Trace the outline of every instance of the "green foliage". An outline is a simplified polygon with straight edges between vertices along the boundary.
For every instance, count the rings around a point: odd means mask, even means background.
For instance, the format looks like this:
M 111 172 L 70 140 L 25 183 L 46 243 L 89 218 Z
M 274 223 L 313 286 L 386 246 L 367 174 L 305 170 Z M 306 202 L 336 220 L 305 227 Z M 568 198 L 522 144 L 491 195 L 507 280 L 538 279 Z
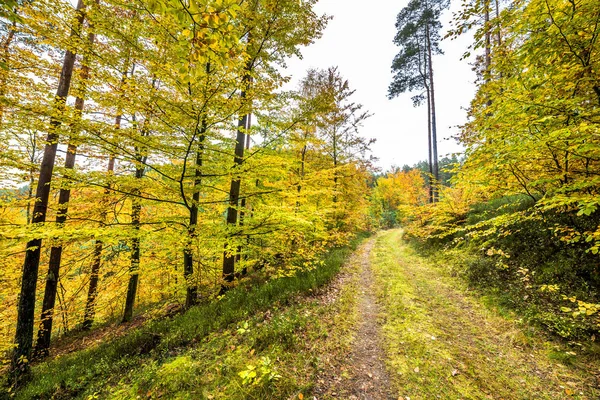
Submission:
M 494 294 L 501 305 L 518 311 L 525 318 L 545 327 L 548 331 L 569 339 L 588 339 L 599 332 L 600 328 L 596 304 L 600 299 L 600 277 L 596 270 L 596 257 L 582 244 L 567 244 L 554 232 L 554 227 L 567 222 L 578 225 L 595 224 L 597 217 L 587 217 L 547 212 L 542 214 L 534 206 L 532 199 L 520 194 L 473 205 L 463 221 L 454 221 L 454 228 L 445 230 L 443 225 L 437 226 L 436 234 L 428 237 L 421 236 L 422 228 L 409 228 L 422 250 L 428 253 L 453 259 L 453 264 L 461 266 L 454 271 L 463 276 L 474 286 Z
M 430 252 L 440 252 L 442 257 L 457 256 L 457 272 L 474 285 L 494 294 L 500 302 L 562 337 L 581 340 L 593 338 L 600 328 L 600 281 L 597 269 L 600 237 L 600 215 L 598 211 L 599 181 L 592 171 L 598 169 L 598 131 L 600 127 L 597 115 L 600 91 L 597 78 L 599 46 L 598 42 L 600 13 L 593 2 L 570 3 L 558 1 L 532 0 L 518 1 L 505 8 L 500 4 L 493 14 L 491 2 L 475 0 L 463 3 L 462 10 L 455 15 L 454 28 L 448 36 L 459 35 L 475 27 L 473 50 L 483 49 L 486 53 L 475 58 L 475 70 L 479 72 L 478 90 L 469 110 L 469 118 L 458 138 L 465 148 L 465 159 L 455 171 L 451 187 L 440 187 L 440 201 L 436 205 L 416 207 L 411 210 L 411 218 L 406 219 L 406 237 L 414 239 Z
M 26 340 L 36 336 L 28 330 L 39 325 L 44 286 L 19 294 L 26 243 L 31 240 L 42 240 L 40 260 L 28 277 L 32 283 L 59 276 L 60 294 L 56 296 L 52 337 L 73 335 L 81 326 L 101 325 L 121 318 L 125 293 L 129 293 L 131 314 L 165 304 L 207 302 L 225 288 L 321 267 L 321 256 L 327 249 L 344 244 L 357 232 L 369 228 L 367 214 L 368 141 L 356 133 L 367 114 L 352 96 L 354 91 L 336 68 L 308 73 L 305 87 L 283 92 L 285 62 L 320 36 L 330 17 L 316 14 L 314 1 L 161 0 L 81 2 L 78 12 L 70 0 L 2 1 L 0 17 L 0 125 L 0 239 L 0 269 L 5 273 L 0 282 L 0 362 L 5 363 L 14 344 L 18 300 L 29 294 L 36 315 L 19 320 L 27 322 Z M 30 224 L 33 205 L 42 203 L 36 194 L 42 155 L 56 144 L 58 149 L 52 168 L 48 209 L 44 223 Z M 60 77 L 73 76 L 67 99 L 77 98 L 77 106 L 47 94 L 56 92 Z M 60 273 L 47 274 L 51 248 L 61 249 Z M 224 284 L 223 259 L 235 257 L 235 281 Z M 66 54 L 75 54 L 73 71 L 61 74 Z M 66 166 L 65 148 L 77 156 L 74 167 Z M 224 214 L 239 215 L 235 223 L 226 222 Z M 244 157 L 237 157 L 236 147 L 244 147 Z M 50 133 L 55 136 L 49 144 L 43 139 Z M 8 11 L 18 14 L 18 20 L 7 15 Z M 224 308 L 213 312 L 237 313 Z M 238 184 L 238 194 L 228 189 Z
M 431 85 L 428 69 L 430 61 L 429 54 L 442 54 L 439 46 L 441 25 L 440 18 L 441 12 L 449 6 L 449 0 L 412 0 L 398 14 L 396 24 L 397 33 L 393 42 L 400 47 L 400 51 L 395 57 L 392 64 L 392 69 L 394 76 L 388 90 L 388 97 L 392 98 L 406 92 L 417 92 L 413 99 L 414 105 L 420 105 L 427 97 L 424 93 Z

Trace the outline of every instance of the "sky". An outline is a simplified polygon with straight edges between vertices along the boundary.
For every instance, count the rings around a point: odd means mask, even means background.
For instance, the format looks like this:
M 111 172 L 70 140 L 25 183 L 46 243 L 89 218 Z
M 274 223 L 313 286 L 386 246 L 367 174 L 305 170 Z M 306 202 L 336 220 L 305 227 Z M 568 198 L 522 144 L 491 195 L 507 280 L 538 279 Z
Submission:
M 396 31 L 395 24 L 397 13 L 407 4 L 408 0 L 393 1 L 389 0 L 320 0 L 314 9 L 317 13 L 333 16 L 321 38 L 312 45 L 302 50 L 303 59 L 294 58 L 288 62 L 287 74 L 292 76 L 292 85 L 297 86 L 308 68 L 326 68 L 337 65 L 341 74 L 348 80 L 351 87 L 356 90 L 353 101 L 361 104 L 374 115 L 365 122 L 361 132 L 363 136 L 377 139 L 372 148 L 373 155 L 379 159 L 377 165 L 384 171 L 394 166 L 412 165 L 427 158 L 427 105 L 416 108 L 412 105 L 411 94 L 405 94 L 392 100 L 387 100 L 387 89 L 392 77 L 390 66 L 398 49 L 392 41 Z M 470 44 L 471 38 L 466 35 L 456 40 L 444 40 L 440 45 L 445 54 L 433 57 L 438 129 L 439 156 L 461 151 L 461 147 L 450 137 L 458 132 L 457 126 L 466 122 L 466 110 L 475 93 L 475 75 L 468 62 L 459 60 Z M 444 32 L 448 29 L 452 11 L 456 11 L 461 2 L 453 1 L 452 8 L 443 15 Z

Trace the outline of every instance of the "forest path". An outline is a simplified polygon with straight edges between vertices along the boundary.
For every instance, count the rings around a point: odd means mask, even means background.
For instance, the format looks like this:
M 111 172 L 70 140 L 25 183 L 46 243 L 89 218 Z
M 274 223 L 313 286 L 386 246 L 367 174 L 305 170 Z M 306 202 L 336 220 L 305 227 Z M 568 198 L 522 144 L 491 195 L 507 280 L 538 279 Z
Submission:
M 496 309 L 484 306 L 483 299 L 468 289 L 461 280 L 453 276 L 445 258 L 442 265 L 420 255 L 402 240 L 402 230 L 380 232 L 375 238 L 370 262 L 375 282 L 366 281 L 365 290 L 376 288 L 376 296 L 380 303 L 383 319 L 382 336 L 388 369 L 393 385 L 403 400 L 434 399 L 599 399 L 598 362 L 586 365 L 574 351 L 559 343 L 548 341 L 544 334 L 531 328 L 517 316 L 501 316 Z M 375 318 L 372 314 L 365 312 L 363 318 Z M 387 399 L 373 395 L 372 399 Z
M 324 371 L 324 378 L 314 391 L 317 400 L 334 398 L 356 400 L 389 399 L 398 399 L 392 393 L 389 376 L 385 364 L 385 354 L 382 346 L 379 321 L 380 309 L 375 293 L 375 282 L 370 261 L 375 239 L 371 238 L 361 245 L 349 261 L 354 271 L 357 275 L 356 290 L 359 297 L 356 312 L 357 323 L 353 333 L 353 345 L 350 353 L 335 371 Z

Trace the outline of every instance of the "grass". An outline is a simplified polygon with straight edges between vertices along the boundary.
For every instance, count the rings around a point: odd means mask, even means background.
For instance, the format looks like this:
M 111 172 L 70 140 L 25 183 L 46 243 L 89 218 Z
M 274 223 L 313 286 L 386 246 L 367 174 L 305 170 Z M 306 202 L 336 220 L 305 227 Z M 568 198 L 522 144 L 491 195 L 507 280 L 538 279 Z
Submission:
M 480 298 L 467 291 L 463 282 L 451 276 L 449 266 L 436 266 L 435 262 L 419 255 L 401 240 L 401 231 L 395 230 L 378 235 L 372 256 L 373 269 L 386 316 L 383 331 L 387 345 L 388 363 L 396 387 L 401 395 L 414 399 L 595 399 L 600 396 L 594 376 L 590 371 L 597 372 L 599 364 L 596 360 L 583 359 L 554 342 L 550 342 L 542 335 L 507 315 L 499 315 L 495 309 L 486 307 Z
M 314 293 L 331 281 L 360 239 L 359 237 L 350 247 L 331 250 L 325 258 L 323 266 L 314 270 L 300 273 L 293 277 L 272 280 L 258 287 L 233 289 L 218 301 L 193 308 L 171 320 L 155 320 L 115 340 L 34 366 L 31 382 L 15 394 L 16 399 L 119 398 L 157 398 L 168 392 L 169 398 L 218 399 L 284 398 L 310 390 L 314 377 L 321 367 L 320 356 L 345 345 L 342 333 L 337 341 L 334 334 L 348 328 L 353 314 L 351 287 L 343 290 L 339 301 L 322 307 L 316 299 L 301 301 L 303 295 Z

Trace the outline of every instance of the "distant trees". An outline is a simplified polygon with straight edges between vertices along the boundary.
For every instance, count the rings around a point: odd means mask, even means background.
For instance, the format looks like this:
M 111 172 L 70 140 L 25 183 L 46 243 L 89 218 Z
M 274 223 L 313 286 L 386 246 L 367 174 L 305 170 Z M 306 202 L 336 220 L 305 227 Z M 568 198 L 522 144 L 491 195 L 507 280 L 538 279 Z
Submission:
M 438 163 L 439 169 L 439 184 L 445 186 L 451 186 L 451 180 L 456 174 L 464 160 L 456 154 L 450 154 L 452 155 L 445 156 L 440 159 Z M 405 172 L 415 169 L 419 170 L 427 180 L 428 173 L 429 174 L 432 166 L 426 161 L 421 161 L 412 166 L 406 165 L 402 166 L 401 170 Z M 396 168 L 392 168 L 393 171 Z
M 388 90 L 388 96 L 392 98 L 406 92 L 417 92 L 413 97 L 413 102 L 416 107 L 426 100 L 428 111 L 428 133 L 430 173 L 434 180 L 430 182 L 430 201 L 434 202 L 438 198 L 434 182 L 439 181 L 439 173 L 437 139 L 437 127 L 434 76 L 433 59 L 433 54 L 442 54 L 439 47 L 441 23 L 439 19 L 442 11 L 449 6 L 449 0 L 411 0 L 405 8 L 400 11 L 397 18 L 396 27 L 398 31 L 393 42 L 400 47 L 400 51 L 394 59 L 392 65 L 393 79 Z
M 383 227 L 390 228 L 402 223 L 410 222 L 421 215 L 418 210 L 430 202 L 430 194 L 431 184 L 427 181 L 430 176 L 431 167 L 428 161 L 421 161 L 412 166 L 406 165 L 399 167 L 393 166 L 388 172 L 376 177 L 374 182 L 375 186 L 371 196 L 371 214 Z M 447 195 L 452 194 L 457 174 L 464 160 L 453 154 L 442 158 L 439 162 L 439 180 L 436 185 L 437 192 Z M 426 207 L 433 207 L 432 203 Z

